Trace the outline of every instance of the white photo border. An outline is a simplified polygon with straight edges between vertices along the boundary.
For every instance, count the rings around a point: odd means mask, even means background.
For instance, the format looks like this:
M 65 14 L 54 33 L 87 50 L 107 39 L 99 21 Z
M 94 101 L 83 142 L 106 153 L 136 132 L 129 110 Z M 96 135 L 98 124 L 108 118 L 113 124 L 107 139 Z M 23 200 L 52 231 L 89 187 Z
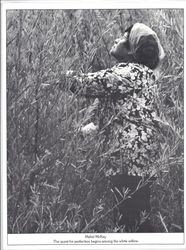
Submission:
M 7 229 L 7 171 L 6 167 L 7 155 L 7 143 L 6 138 L 7 132 L 6 109 L 6 11 L 12 9 L 153 9 L 151 8 L 157 9 L 161 8 L 170 9 L 184 9 L 184 15 L 185 13 L 186 3 L 184 0 L 150 1 L 136 1 L 97 0 L 57 0 L 54 1 L 50 0 L 34 0 L 30 1 L 22 0 L 18 1 L 14 0 L 4 0 L 1 4 L 1 86 L 1 249 L 20 249 L 83 249 L 133 249 L 173 249 L 186 249 L 185 233 L 149 233 L 137 234 L 133 233 L 121 234 L 123 233 L 115 234 L 69 234 L 8 234 Z M 65 240 L 71 241 L 70 240 L 84 241 L 87 239 L 86 235 L 92 236 L 98 240 L 105 236 L 108 241 L 118 240 L 118 242 L 122 240 L 124 241 L 119 244 L 81 244 L 59 243 Z M 184 211 L 184 226 L 186 225 L 185 214 L 185 208 Z M 184 32 L 186 26 L 184 17 Z M 184 48 L 185 46 L 185 38 L 184 40 Z M 184 59 L 185 57 L 185 49 L 184 51 Z M 185 70 L 184 72 L 184 80 L 185 78 Z M 185 176 L 185 170 L 184 172 L 184 178 Z

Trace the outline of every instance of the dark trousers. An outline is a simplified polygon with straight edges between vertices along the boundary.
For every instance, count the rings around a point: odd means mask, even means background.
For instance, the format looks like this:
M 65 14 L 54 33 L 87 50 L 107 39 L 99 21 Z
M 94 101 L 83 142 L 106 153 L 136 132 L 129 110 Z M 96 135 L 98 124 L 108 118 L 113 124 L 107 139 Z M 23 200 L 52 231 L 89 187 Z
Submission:
M 120 174 L 110 177 L 111 186 L 115 196 L 116 202 L 119 203 L 117 208 L 117 212 L 119 209 L 119 214 L 118 218 L 117 225 L 124 227 L 126 232 L 151 232 L 154 230 L 150 224 L 148 219 L 144 220 L 145 216 L 149 213 L 151 209 L 150 204 L 150 187 L 152 183 L 152 178 L 147 180 L 142 180 L 141 176 L 131 176 L 124 174 Z M 128 191 L 126 195 L 126 200 L 123 195 L 128 187 Z

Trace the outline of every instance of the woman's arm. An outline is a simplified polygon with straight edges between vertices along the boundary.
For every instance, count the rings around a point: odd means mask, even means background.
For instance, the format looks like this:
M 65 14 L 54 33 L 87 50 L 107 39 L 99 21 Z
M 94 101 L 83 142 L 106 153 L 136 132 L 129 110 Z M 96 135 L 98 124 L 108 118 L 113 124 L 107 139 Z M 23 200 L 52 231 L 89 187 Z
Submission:
M 130 94 L 134 87 L 130 80 L 130 68 L 128 64 L 120 64 L 120 66 L 115 66 L 112 68 L 104 70 L 99 71 L 95 73 L 81 74 L 76 75 L 72 72 L 71 71 L 67 72 L 66 76 L 67 82 L 71 85 L 70 89 L 73 93 L 77 93 L 84 96 L 89 97 L 99 98 L 104 97 L 123 97 L 126 95 Z

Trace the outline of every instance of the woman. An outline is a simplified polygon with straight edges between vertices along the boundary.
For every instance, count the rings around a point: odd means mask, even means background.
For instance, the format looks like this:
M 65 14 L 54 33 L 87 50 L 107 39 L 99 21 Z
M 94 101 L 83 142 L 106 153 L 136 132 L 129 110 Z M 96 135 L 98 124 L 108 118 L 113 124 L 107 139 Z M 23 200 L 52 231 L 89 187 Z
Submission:
M 120 214 L 117 224 L 120 226 L 124 226 L 126 231 L 148 231 L 148 228 L 143 229 L 139 229 L 140 217 L 143 211 L 149 212 L 150 208 L 150 181 L 156 172 L 155 164 L 159 157 L 159 147 L 157 126 L 156 93 L 156 83 L 153 71 L 164 57 L 164 51 L 156 34 L 152 29 L 141 23 L 136 23 L 125 31 L 124 36 L 116 40 L 110 52 L 120 63 L 112 68 L 93 73 L 77 75 L 69 74 L 69 80 L 72 79 L 72 85 L 71 90 L 82 94 L 88 98 L 93 97 L 99 100 L 98 106 L 100 113 L 105 115 L 95 125 L 92 123 L 85 126 L 83 131 L 91 132 L 91 130 L 104 128 L 106 141 L 110 148 L 108 154 L 111 160 L 107 165 L 105 171 L 106 176 L 110 176 L 111 181 L 116 200 L 117 200 Z M 131 198 L 124 201 L 124 193 L 126 189 Z

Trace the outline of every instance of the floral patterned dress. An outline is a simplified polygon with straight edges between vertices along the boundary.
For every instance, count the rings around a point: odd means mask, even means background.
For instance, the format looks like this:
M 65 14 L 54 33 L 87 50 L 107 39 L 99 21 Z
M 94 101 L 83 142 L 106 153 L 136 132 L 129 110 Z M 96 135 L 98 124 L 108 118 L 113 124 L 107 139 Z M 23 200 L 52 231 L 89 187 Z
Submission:
M 153 175 L 155 172 L 155 164 L 159 156 L 158 155 L 159 149 L 157 127 L 157 118 L 156 98 L 157 88 L 154 74 L 152 70 L 143 65 L 135 63 L 120 63 L 112 68 L 93 73 L 83 74 L 75 77 L 72 85 L 72 89 L 77 91 L 81 89 L 81 94 L 88 98 L 99 98 L 99 103 L 98 107 L 100 116 L 99 119 L 99 128 L 106 131 L 104 132 L 107 136 L 107 143 L 109 147 L 110 156 L 113 163 L 108 166 L 106 170 L 106 175 L 114 175 L 117 173 L 126 173 L 130 175 L 136 175 L 140 176 Z

